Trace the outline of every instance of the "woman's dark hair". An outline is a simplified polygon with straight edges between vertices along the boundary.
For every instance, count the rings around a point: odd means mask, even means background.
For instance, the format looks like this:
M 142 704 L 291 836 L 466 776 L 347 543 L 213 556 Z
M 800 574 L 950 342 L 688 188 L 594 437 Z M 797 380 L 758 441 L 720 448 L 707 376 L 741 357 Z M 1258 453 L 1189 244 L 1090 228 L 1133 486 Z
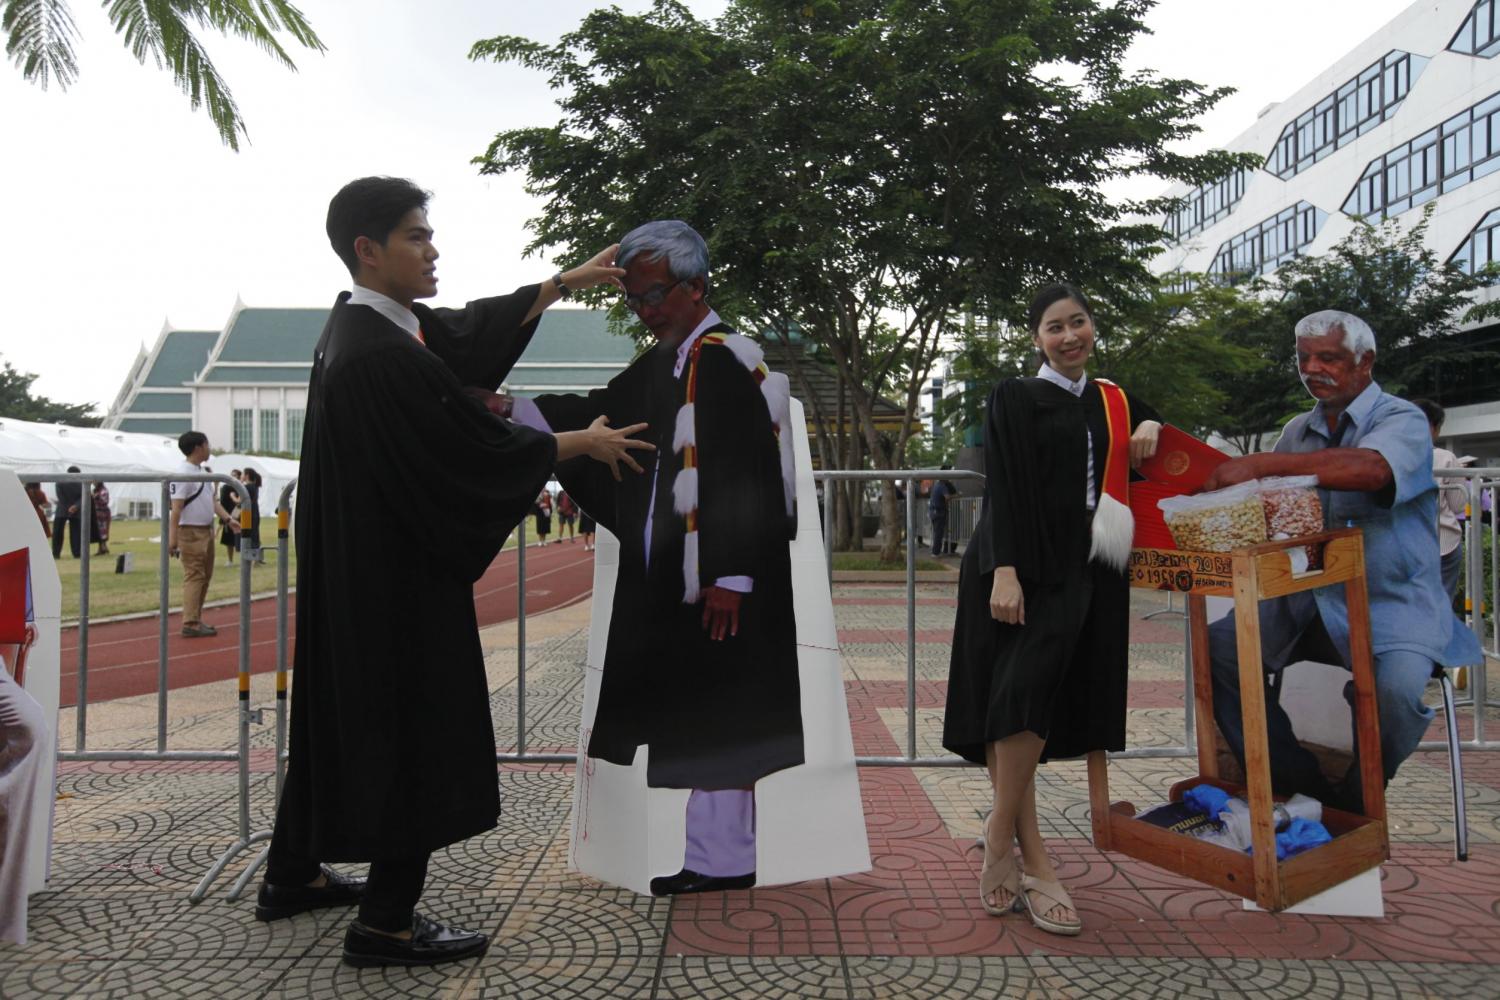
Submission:
M 1065 283 L 1055 283 L 1046 286 L 1037 292 L 1027 312 L 1027 328 L 1034 335 L 1038 333 L 1043 316 L 1050 307 L 1059 301 L 1070 299 L 1080 305 L 1092 319 L 1092 309 L 1089 301 L 1082 291 L 1075 286 Z
M 258 487 L 263 484 L 261 476 L 255 469 L 247 467 L 244 471 L 245 476 L 250 480 L 250 482 Z
M 425 209 L 431 195 L 408 179 L 389 177 L 364 177 L 346 184 L 330 201 L 326 221 L 326 231 L 333 248 L 353 276 L 358 273 L 358 261 L 353 242 L 362 235 L 383 245 L 403 217 L 414 209 Z
M 1410 400 L 1415 405 L 1423 412 L 1430 426 L 1439 429 L 1443 426 L 1446 414 L 1445 409 L 1437 402 L 1424 398 Z

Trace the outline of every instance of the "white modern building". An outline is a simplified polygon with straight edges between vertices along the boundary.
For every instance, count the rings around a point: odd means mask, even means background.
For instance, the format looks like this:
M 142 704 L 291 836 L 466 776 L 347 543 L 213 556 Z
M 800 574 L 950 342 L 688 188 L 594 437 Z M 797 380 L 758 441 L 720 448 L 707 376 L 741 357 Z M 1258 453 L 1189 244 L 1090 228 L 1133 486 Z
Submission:
M 1159 273 L 1183 272 L 1233 278 L 1252 272 L 1267 273 L 1297 254 L 1322 254 L 1349 233 L 1356 219 L 1417 221 L 1425 204 L 1435 205 L 1426 241 L 1442 257 L 1474 269 L 1500 259 L 1500 57 L 1500 0 L 1419 0 L 1283 101 L 1266 109 L 1255 123 L 1226 147 L 1232 151 L 1257 153 L 1267 159 L 1262 169 L 1238 171 L 1213 184 L 1170 191 L 1186 202 L 1164 225 L 1177 241 L 1154 264 Z M 1465 380 L 1429 392 L 1449 409 L 1444 442 L 1458 453 L 1500 460 L 1500 366 L 1478 366 Z M 1472 346 L 1500 351 L 1500 323 L 1462 332 Z

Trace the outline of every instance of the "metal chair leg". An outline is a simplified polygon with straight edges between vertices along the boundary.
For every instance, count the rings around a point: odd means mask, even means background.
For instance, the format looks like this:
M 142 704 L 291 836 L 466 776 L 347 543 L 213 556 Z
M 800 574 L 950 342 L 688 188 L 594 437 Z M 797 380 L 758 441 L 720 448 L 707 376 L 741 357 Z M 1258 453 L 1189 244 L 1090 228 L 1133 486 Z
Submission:
M 1446 670 L 1440 668 L 1437 672 L 1443 699 L 1450 764 L 1455 830 L 1455 848 L 1457 860 L 1468 861 L 1468 835 L 1465 797 L 1453 684 Z

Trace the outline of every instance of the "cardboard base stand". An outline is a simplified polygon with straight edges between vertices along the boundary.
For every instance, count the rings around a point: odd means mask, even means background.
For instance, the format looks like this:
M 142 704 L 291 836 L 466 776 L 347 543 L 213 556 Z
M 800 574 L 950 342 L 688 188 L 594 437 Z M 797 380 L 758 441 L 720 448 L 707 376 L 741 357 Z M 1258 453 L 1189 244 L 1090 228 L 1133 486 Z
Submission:
M 21 689 L 40 706 L 47 732 L 36 734 L 39 740 L 26 751 L 35 758 L 29 789 L 9 788 L 0 780 L 0 793 L 10 800 L 30 802 L 25 814 L 10 817 L 6 827 L 14 825 L 20 829 L 0 838 L 0 852 L 4 852 L 9 841 L 16 856 L 0 856 L 0 870 L 15 864 L 23 865 L 20 877 L 0 880 L 21 897 L 44 890 L 49 874 L 55 792 L 57 723 L 60 689 L 60 631 L 61 593 L 60 580 L 48 541 L 32 505 L 14 471 L 0 468 L 0 555 L 27 549 L 29 556 L 31 603 L 36 638 L 27 652 Z M 0 913 L 19 912 L 21 905 L 16 899 L 0 898 Z M 14 647 L 7 643 L 8 659 L 15 657 Z M 7 802 L 0 802 L 0 811 L 11 812 Z M 2 596 L 8 602 L 17 596 L 12 593 Z
M 870 858 L 848 716 L 802 404 L 793 399 L 791 406 L 799 528 L 791 552 L 806 763 L 763 778 L 755 787 L 757 885 L 782 884 L 869 870 Z M 652 877 L 674 874 L 683 868 L 688 790 L 647 788 L 645 772 L 650 747 L 642 747 L 629 768 L 586 757 L 585 751 L 597 704 L 619 559 L 619 541 L 602 526 L 597 534 L 594 592 L 574 803 L 571 861 L 576 871 L 647 894 Z

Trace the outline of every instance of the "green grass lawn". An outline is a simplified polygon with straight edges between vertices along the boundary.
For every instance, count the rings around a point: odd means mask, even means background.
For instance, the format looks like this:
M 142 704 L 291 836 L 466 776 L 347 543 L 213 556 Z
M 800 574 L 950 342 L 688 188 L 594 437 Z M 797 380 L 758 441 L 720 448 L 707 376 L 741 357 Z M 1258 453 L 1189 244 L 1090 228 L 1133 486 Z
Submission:
M 90 557 L 90 614 L 93 619 L 135 612 L 154 611 L 159 608 L 161 522 L 115 520 L 111 526 L 108 555 Z M 252 567 L 252 593 L 274 591 L 277 578 L 274 518 L 262 518 L 261 538 L 265 548 L 265 564 Z M 62 587 L 62 615 L 65 620 L 76 619 L 79 614 L 81 561 L 69 557 L 65 544 L 63 557 L 57 560 Z M 209 602 L 238 596 L 240 566 L 237 552 L 234 567 L 225 565 L 226 549 L 215 545 L 216 563 L 207 598 Z M 170 562 L 169 605 L 180 606 L 182 598 L 182 567 L 179 559 Z M 115 574 L 116 556 L 128 552 L 134 554 L 134 569 L 128 574 Z M 295 555 L 291 555 L 289 571 L 295 577 Z
M 108 556 L 93 555 L 90 562 L 90 612 L 93 619 L 138 612 L 156 611 L 159 607 L 160 521 L 113 521 Z M 266 562 L 252 567 L 251 593 L 273 592 L 277 584 L 275 518 L 262 517 L 261 533 Z M 79 614 L 81 562 L 68 556 L 65 544 L 63 557 L 57 561 L 62 589 L 62 619 L 75 620 Z M 240 565 L 237 551 L 233 567 L 225 565 L 226 549 L 215 545 L 216 563 L 207 598 L 208 602 L 238 597 Z M 179 608 L 182 598 L 182 569 L 180 561 L 170 560 L 169 605 Z M 134 568 L 129 574 L 115 574 L 116 556 L 126 552 L 134 553 Z M 290 584 L 295 587 L 296 565 L 295 549 L 289 546 L 288 569 Z M 506 543 L 507 549 L 514 546 L 514 535 Z M 97 552 L 97 542 L 90 547 Z

